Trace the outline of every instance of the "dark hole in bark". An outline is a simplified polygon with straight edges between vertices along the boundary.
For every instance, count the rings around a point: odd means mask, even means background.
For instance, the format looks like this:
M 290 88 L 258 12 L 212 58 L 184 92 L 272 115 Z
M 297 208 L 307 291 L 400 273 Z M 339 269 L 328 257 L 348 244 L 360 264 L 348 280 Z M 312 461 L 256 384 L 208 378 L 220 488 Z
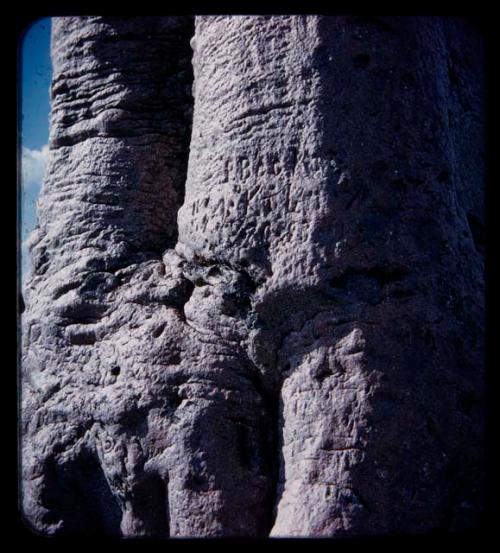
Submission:
M 158 338 L 163 332 L 165 328 L 166 324 L 161 324 L 155 328 L 152 332 L 152 334 L 154 338 Z

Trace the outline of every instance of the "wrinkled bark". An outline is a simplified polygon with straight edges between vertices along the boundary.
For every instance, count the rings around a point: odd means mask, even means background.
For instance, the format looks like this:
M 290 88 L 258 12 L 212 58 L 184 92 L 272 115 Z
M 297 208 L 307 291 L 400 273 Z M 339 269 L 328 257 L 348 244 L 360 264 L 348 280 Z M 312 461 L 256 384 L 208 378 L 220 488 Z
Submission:
M 210 17 L 190 18 L 58 18 L 54 19 L 51 158 L 39 205 L 39 226 L 32 240 L 33 269 L 23 318 L 22 421 L 23 512 L 34 528 L 48 534 L 90 532 L 132 536 L 341 536 L 457 529 L 476 524 L 481 509 L 484 298 L 482 83 L 481 40 L 463 21 L 445 18 L 284 16 Z

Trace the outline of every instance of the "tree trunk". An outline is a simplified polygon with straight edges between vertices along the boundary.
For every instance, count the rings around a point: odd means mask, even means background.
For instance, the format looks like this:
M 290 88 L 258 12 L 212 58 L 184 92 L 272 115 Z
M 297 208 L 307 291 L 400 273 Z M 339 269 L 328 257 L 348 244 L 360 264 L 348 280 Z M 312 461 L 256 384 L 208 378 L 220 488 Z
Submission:
M 136 536 L 332 536 L 422 532 L 460 529 L 478 524 L 482 506 L 483 366 L 484 305 L 482 44 L 480 36 L 463 21 L 452 18 L 284 16 L 207 16 L 196 18 L 191 74 L 192 20 L 188 17 L 54 19 L 51 157 L 39 205 L 39 226 L 32 240 L 33 268 L 23 315 L 22 406 L 23 511 L 33 527 L 47 534 L 89 532 Z

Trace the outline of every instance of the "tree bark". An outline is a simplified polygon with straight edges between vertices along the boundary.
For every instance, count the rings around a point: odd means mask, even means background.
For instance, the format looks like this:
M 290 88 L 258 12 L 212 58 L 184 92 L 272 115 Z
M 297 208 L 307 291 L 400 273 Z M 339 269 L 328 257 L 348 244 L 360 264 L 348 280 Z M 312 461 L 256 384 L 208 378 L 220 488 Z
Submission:
M 23 316 L 22 459 L 23 511 L 33 528 L 48 534 L 90 532 L 132 536 L 335 536 L 458 530 L 478 524 L 482 505 L 484 278 L 482 39 L 461 19 L 421 17 L 205 16 L 192 18 L 54 18 L 51 158 L 39 205 L 39 226 L 32 240 L 33 269 Z

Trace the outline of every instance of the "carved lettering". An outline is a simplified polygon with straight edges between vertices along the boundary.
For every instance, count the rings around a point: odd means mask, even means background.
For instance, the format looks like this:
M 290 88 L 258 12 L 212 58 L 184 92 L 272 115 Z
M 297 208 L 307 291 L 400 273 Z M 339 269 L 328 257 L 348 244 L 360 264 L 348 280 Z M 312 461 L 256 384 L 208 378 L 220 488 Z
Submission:
M 258 153 L 237 156 L 225 161 L 223 167 L 223 183 L 230 183 L 232 191 L 238 194 L 241 190 L 240 185 L 257 181 L 268 176 L 279 179 L 292 178 L 295 173 L 305 177 L 325 177 L 330 170 L 337 170 L 335 159 L 328 157 L 322 157 L 317 154 L 304 152 L 299 156 L 297 148 L 291 147 L 283 153 L 273 153 L 263 156 Z
M 242 181 L 246 181 L 251 175 L 250 163 L 248 159 L 249 158 L 240 158 L 239 162 L 240 172 L 240 177 Z

